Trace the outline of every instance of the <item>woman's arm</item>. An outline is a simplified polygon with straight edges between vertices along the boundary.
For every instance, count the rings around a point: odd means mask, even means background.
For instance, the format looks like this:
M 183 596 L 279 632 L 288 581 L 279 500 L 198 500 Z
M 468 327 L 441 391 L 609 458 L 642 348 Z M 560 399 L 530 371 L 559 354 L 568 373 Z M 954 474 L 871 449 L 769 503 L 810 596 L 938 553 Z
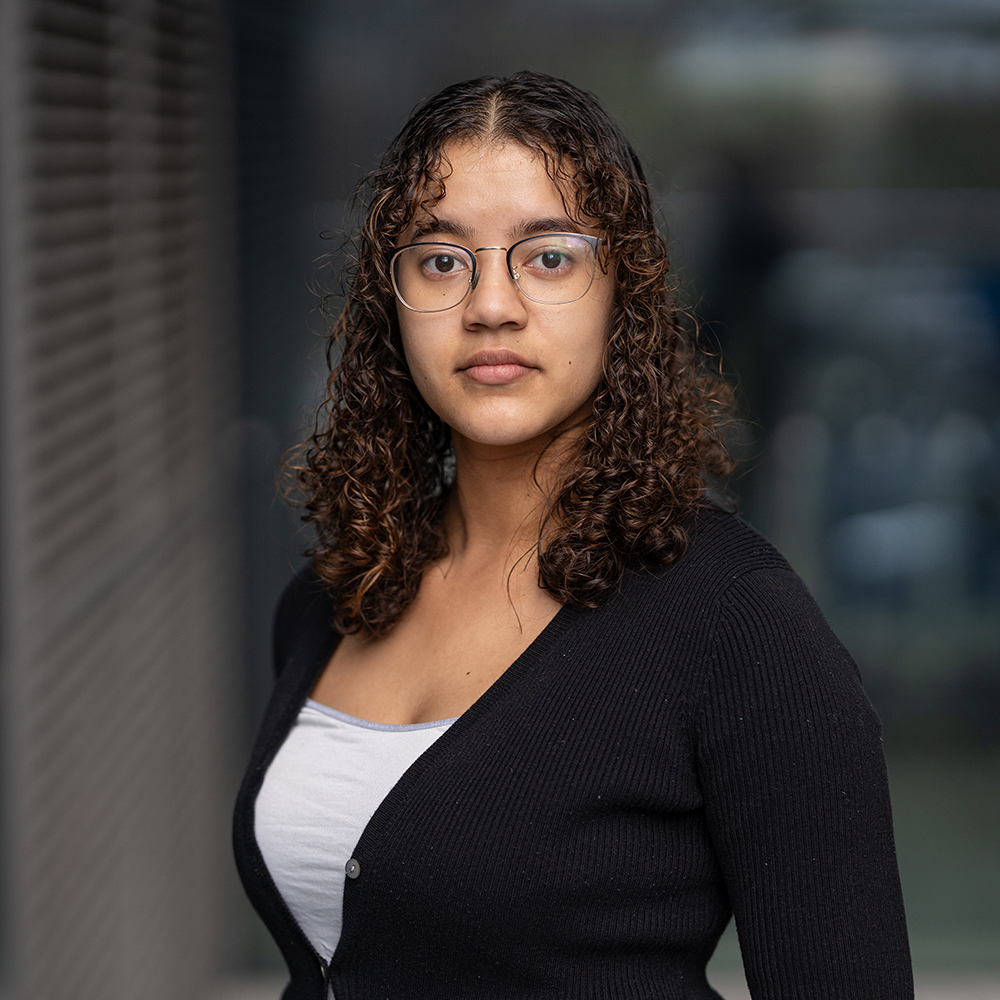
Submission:
M 906 928 L 894 846 L 880 724 L 862 688 L 857 667 L 827 625 L 801 581 L 789 570 L 764 568 L 734 579 L 722 601 L 708 684 L 704 692 L 699 721 L 699 765 L 711 835 L 724 872 L 735 917 L 750 990 L 755 1000 L 911 1000 L 913 992 Z

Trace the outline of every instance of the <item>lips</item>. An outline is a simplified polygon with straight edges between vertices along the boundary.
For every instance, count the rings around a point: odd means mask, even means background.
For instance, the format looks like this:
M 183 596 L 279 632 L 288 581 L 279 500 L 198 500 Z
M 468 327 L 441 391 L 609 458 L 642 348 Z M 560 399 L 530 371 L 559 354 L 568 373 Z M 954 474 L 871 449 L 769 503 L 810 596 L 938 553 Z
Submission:
M 480 350 L 470 358 L 460 370 L 473 381 L 486 385 L 501 385 L 513 382 L 532 369 L 526 360 L 512 351 L 504 349 Z

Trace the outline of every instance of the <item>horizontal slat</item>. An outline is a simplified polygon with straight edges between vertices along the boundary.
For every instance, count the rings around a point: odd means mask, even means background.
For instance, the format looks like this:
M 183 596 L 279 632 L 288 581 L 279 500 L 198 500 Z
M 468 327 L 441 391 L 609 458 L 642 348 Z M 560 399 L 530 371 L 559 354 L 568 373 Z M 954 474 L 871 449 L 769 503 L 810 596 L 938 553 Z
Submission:
M 110 116 L 106 110 L 83 107 L 68 107 L 52 104 L 37 104 L 32 110 L 30 117 L 30 126 L 33 139 L 41 141 L 61 141 L 110 142 L 113 136 Z
M 61 357 L 51 359 L 52 363 L 37 367 L 33 383 L 34 395 L 30 425 L 33 434 L 43 437 L 53 429 L 66 434 L 66 428 L 79 411 L 115 388 L 115 368 L 117 353 L 109 337 L 89 344 L 85 343 L 81 349 L 68 351 Z
M 58 457 L 77 444 L 86 444 L 86 439 L 111 432 L 116 415 L 114 392 L 116 383 L 108 370 L 97 370 L 89 379 L 81 380 L 62 395 L 66 403 L 60 407 L 58 397 L 53 396 L 48 406 L 40 405 L 32 409 L 30 424 L 34 432 L 32 454 L 38 462 L 49 461 L 49 466 L 42 465 L 35 476 L 43 475 L 56 466 Z
M 31 484 L 31 494 L 34 501 L 31 522 L 35 531 L 60 530 L 58 513 L 76 497 L 89 496 L 95 483 L 113 482 L 116 476 L 116 442 L 114 413 L 95 413 L 90 435 L 86 434 L 87 426 L 82 420 L 76 428 L 77 432 L 64 448 L 51 447 L 37 450 L 36 454 L 51 456 L 49 467 L 42 466 L 44 473 L 35 475 Z
M 31 100 L 33 104 L 52 105 L 70 108 L 83 107 L 99 108 L 107 110 L 111 105 L 111 93 L 106 79 L 68 71 L 39 68 L 33 75 L 31 86 Z
M 186 85 L 178 85 L 175 89 L 167 88 L 161 80 L 156 107 L 157 114 L 166 120 L 179 120 L 198 119 L 202 117 L 205 109 L 205 103 L 202 97 L 195 91 L 190 91 Z
M 191 239 L 197 222 L 186 212 L 184 219 L 171 227 L 161 232 L 162 252 L 167 267 L 180 267 L 183 260 L 194 264 L 203 259 L 203 248 Z
M 186 22 L 177 21 L 178 30 L 174 35 L 162 34 L 158 38 L 157 54 L 164 64 L 188 67 L 203 66 L 205 60 L 206 46 L 203 38 L 199 36 L 199 25 L 187 18 Z
M 40 664 L 52 663 L 59 676 L 71 668 L 74 651 L 78 655 L 87 648 L 84 644 L 74 647 L 71 635 L 89 635 L 87 623 L 94 617 L 101 618 L 103 608 L 109 605 L 120 610 L 123 592 L 130 594 L 136 589 L 135 579 L 153 566 L 157 567 L 156 578 L 161 579 L 176 558 L 187 566 L 187 573 L 203 572 L 200 568 L 211 555 L 197 548 L 194 554 L 181 554 L 191 537 L 204 537 L 207 529 L 204 504 L 196 484 L 187 483 L 188 491 L 170 517 L 153 523 L 131 517 L 131 507 L 120 507 L 116 533 L 108 533 L 101 541 L 103 557 L 93 562 L 93 553 L 79 551 L 64 562 L 64 573 L 47 581 L 47 598 L 31 608 L 25 620 L 30 635 L 33 660 Z M 85 589 L 73 584 L 84 579 L 89 583 Z M 106 630 L 103 626 L 96 634 L 103 635 Z M 34 687 L 27 694 L 34 696 Z M 32 671 L 32 683 L 37 675 Z
M 86 241 L 35 249 L 31 259 L 30 273 L 37 286 L 43 287 L 52 282 L 59 282 L 86 275 L 95 277 L 104 271 L 112 269 L 114 262 L 112 239 L 105 237 Z
M 43 504 L 45 495 L 60 492 L 60 482 L 79 479 L 95 471 L 104 463 L 115 463 L 118 432 L 116 425 L 116 408 L 113 394 L 114 386 L 105 374 L 105 394 L 93 393 L 94 383 L 90 385 L 91 395 L 80 402 L 80 408 L 62 423 L 51 422 L 33 443 L 30 453 L 35 465 L 25 484 L 33 495 L 36 503 Z M 41 515 L 41 509 L 36 507 L 32 516 Z
M 32 221 L 31 233 L 35 246 L 41 249 L 77 243 L 91 242 L 96 238 L 109 237 L 114 231 L 112 215 L 106 208 L 99 208 L 65 210 L 57 213 L 37 214 Z
M 176 335 L 188 338 L 196 335 L 192 315 L 192 304 L 189 289 L 185 287 L 191 276 L 191 269 L 185 265 L 173 268 L 165 277 L 163 292 L 163 333 L 165 341 Z M 183 265 L 190 259 L 186 256 L 182 258 L 178 257 L 178 262 Z
M 102 580 L 97 588 L 88 594 L 84 605 L 70 614 L 62 613 L 58 620 L 59 627 L 40 636 L 35 652 L 40 671 L 32 677 L 32 683 L 51 692 L 53 702 L 59 704 L 80 702 L 81 687 L 86 687 L 87 674 L 99 674 L 110 669 L 113 661 L 108 655 L 107 645 L 115 641 L 111 630 L 118 608 L 114 586 Z M 40 693 L 29 689 L 29 695 Z
M 41 249 L 75 243 L 81 243 L 108 236 L 113 232 L 113 222 L 118 225 L 120 231 L 130 239 L 143 239 L 154 241 L 160 238 L 160 231 L 183 225 L 197 225 L 198 200 L 194 192 L 174 197 L 161 197 L 156 175 L 151 173 L 131 177 L 129 185 L 135 193 L 125 205 L 119 202 L 114 216 L 105 206 L 67 210 L 51 213 L 38 213 L 33 220 L 32 233 L 36 245 Z
M 95 280 L 91 275 L 52 283 L 43 288 L 39 288 L 34 300 L 34 317 L 39 323 L 44 325 L 69 315 L 104 306 L 110 308 L 113 296 L 113 286 L 108 280 Z
M 45 33 L 74 38 L 85 41 L 108 44 L 110 3 L 94 3 L 90 4 L 59 2 L 55 0 L 37 0 L 32 6 L 34 16 L 32 20 L 34 29 Z
M 105 142 L 84 142 L 77 140 L 43 141 L 36 138 L 30 150 L 33 177 L 46 177 L 80 173 L 105 172 L 110 170 L 111 162 L 109 145 Z
M 38 211 L 46 213 L 50 212 L 101 207 L 105 208 L 112 204 L 112 194 L 108 176 L 105 172 L 95 172 L 86 174 L 65 175 L 55 178 L 39 179 L 30 185 L 30 195 L 32 207 Z
M 175 0 L 164 0 L 158 6 L 158 25 L 160 42 L 165 44 L 173 38 L 191 38 L 205 31 L 209 24 L 204 12 L 197 4 L 182 2 Z
M 180 230 L 190 230 L 196 223 L 191 210 L 197 199 L 192 195 L 164 198 L 161 203 L 161 226 L 165 231 L 173 230 L 180 235 Z
M 34 66 L 39 68 L 74 72 L 105 79 L 110 78 L 111 73 L 108 44 L 82 40 L 39 31 L 31 37 L 31 60 Z
M 65 349 L 66 345 L 74 340 L 82 341 L 86 338 L 102 336 L 114 326 L 114 315 L 104 304 L 70 315 L 38 327 L 33 348 L 36 353 L 50 352 L 57 353 Z
M 204 99 L 204 83 L 209 76 L 205 62 L 200 58 L 207 49 L 200 41 L 193 41 L 185 44 L 182 49 L 168 54 L 160 59 L 160 80 L 165 92 L 183 92 L 200 101 Z
M 107 550 L 108 540 L 115 537 L 117 505 L 114 494 L 115 480 L 112 474 L 102 475 L 91 478 L 83 487 L 60 495 L 42 517 L 33 517 L 29 523 L 29 537 L 32 541 L 30 576 L 43 581 L 58 575 L 61 569 L 71 562 L 86 574 L 88 564 Z

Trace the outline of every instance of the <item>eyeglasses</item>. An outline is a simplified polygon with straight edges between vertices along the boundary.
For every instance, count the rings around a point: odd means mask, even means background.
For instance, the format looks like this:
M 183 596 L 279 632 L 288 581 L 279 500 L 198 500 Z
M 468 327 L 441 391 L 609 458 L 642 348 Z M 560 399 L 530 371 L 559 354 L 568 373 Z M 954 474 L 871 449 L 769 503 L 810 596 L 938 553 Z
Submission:
M 563 304 L 575 301 L 587 293 L 593 282 L 600 238 L 570 233 L 549 233 L 526 238 L 509 247 L 481 247 L 474 251 L 456 244 L 421 242 L 398 248 L 390 253 L 390 266 L 394 291 L 400 302 L 411 311 L 427 313 L 444 311 L 460 304 L 477 285 L 480 274 L 477 264 L 477 254 L 487 250 L 506 251 L 507 270 L 520 291 L 532 301 L 547 304 Z

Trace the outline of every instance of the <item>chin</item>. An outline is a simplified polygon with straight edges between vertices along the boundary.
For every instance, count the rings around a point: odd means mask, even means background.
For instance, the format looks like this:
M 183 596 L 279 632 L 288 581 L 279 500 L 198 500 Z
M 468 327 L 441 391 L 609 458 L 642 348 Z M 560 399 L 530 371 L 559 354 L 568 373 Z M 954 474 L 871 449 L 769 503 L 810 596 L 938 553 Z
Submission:
M 482 446 L 502 448 L 515 448 L 519 446 L 531 446 L 540 449 L 548 445 L 554 436 L 558 435 L 558 428 L 565 426 L 565 420 L 548 423 L 523 423 L 500 419 L 473 425 L 452 425 L 452 432 L 472 443 Z
M 458 428 L 457 433 L 469 441 L 479 445 L 497 447 L 514 447 L 527 444 L 544 435 L 545 431 L 539 432 L 523 431 L 500 427 L 490 427 L 464 430 Z
M 576 400 L 567 401 L 570 405 L 547 409 L 538 405 L 519 405 L 520 400 L 490 400 L 491 405 L 479 407 L 450 408 L 450 413 L 440 412 L 439 416 L 451 427 L 454 435 L 481 446 L 504 448 L 533 445 L 544 448 L 561 429 L 586 419 L 592 401 L 584 400 L 581 404 Z

